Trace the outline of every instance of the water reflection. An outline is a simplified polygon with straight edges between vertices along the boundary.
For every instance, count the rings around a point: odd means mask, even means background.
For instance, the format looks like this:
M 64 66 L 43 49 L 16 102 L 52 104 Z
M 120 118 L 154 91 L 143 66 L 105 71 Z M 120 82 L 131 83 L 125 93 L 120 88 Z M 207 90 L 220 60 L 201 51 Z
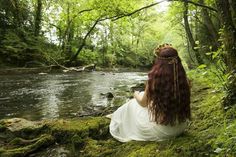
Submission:
M 42 108 L 41 110 L 43 118 L 58 118 L 59 116 L 59 109 L 60 101 L 58 97 L 60 97 L 59 95 L 64 89 L 64 87 L 62 86 L 58 86 L 58 83 L 61 82 L 57 79 L 50 80 L 53 78 L 48 78 L 48 80 L 45 80 L 41 82 L 40 83 L 42 87 L 41 92 L 40 91 L 41 96 L 39 97 L 43 98 L 42 103 Z
M 86 112 L 93 110 L 100 106 L 105 106 L 112 105 L 114 101 L 109 101 L 100 93 L 112 92 L 115 96 L 114 102 L 118 99 L 126 100 L 121 91 L 128 91 L 131 86 L 146 79 L 145 73 L 115 73 L 93 72 L 91 73 L 56 74 L 40 75 L 18 75 L 0 76 L 0 118 L 11 117 L 22 117 L 27 119 L 34 120 L 49 118 L 68 118 L 75 117 Z

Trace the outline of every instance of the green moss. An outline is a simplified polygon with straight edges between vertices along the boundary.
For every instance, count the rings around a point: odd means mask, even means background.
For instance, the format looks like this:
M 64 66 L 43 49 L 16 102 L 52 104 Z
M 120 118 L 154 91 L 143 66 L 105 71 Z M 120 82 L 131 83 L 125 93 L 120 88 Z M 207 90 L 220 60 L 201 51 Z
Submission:
M 5 148 L 7 149 L 2 148 L 2 153 L 0 150 L 0 153 L 1 157 L 12 157 L 25 156 L 39 149 L 40 148 L 46 147 L 50 145 L 54 142 L 54 137 L 50 135 L 48 135 L 44 134 L 46 135 L 41 135 L 34 143 L 26 146 L 14 148 L 13 149 L 9 149 Z
M 0 124 L 0 132 L 5 131 L 6 127 L 4 125 Z
M 114 153 L 117 152 L 118 148 L 118 147 L 120 144 L 121 143 L 115 140 L 110 138 L 106 140 L 96 140 L 89 138 L 86 141 L 84 148 L 80 154 L 80 155 L 85 157 L 98 156 L 114 156 Z M 78 155 L 77 153 L 76 155 Z
M 78 135 L 74 135 L 71 139 L 71 140 L 73 147 L 79 149 L 83 147 L 85 143 L 84 139 L 82 139 L 82 137 Z
M 60 142 L 70 142 L 72 137 L 75 135 L 77 135 L 81 137 L 82 138 L 89 137 L 87 136 L 94 138 L 100 138 L 105 137 L 108 133 L 108 128 L 109 120 L 103 117 L 97 117 L 95 118 L 79 119 L 67 121 L 65 120 L 56 120 L 47 124 L 53 136 L 55 136 L 59 141 Z

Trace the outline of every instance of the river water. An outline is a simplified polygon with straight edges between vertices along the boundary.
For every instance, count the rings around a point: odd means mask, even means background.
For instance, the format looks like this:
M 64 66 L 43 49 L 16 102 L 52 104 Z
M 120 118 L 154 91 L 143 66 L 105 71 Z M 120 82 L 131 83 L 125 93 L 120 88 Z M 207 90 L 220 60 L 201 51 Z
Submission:
M 108 106 L 121 105 L 127 100 L 127 93 L 129 93 L 131 87 L 138 83 L 144 82 L 147 78 L 146 73 L 142 72 L 99 72 L 94 71 L 94 72 L 71 73 L 49 74 L 42 75 L 38 74 L 10 75 L 0 76 L 0 118 L 7 118 L 16 117 L 25 118 L 29 120 L 54 119 L 55 118 L 72 118 L 87 114 L 93 111 L 95 111 Z M 112 100 L 107 99 L 103 94 L 107 93 L 110 92 L 115 96 Z

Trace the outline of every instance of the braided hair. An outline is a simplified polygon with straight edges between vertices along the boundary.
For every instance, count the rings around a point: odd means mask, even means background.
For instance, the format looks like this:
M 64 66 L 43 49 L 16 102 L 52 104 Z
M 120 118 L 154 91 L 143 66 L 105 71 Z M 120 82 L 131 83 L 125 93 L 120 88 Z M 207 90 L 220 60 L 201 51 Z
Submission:
M 191 117 L 190 108 L 190 89 L 187 78 L 186 73 L 182 65 L 176 49 L 166 44 L 159 47 L 155 50 L 156 56 L 157 54 L 156 60 L 151 70 L 148 74 L 147 91 L 147 99 L 148 109 L 152 120 L 158 124 L 169 125 L 167 124 L 174 125 L 178 123 L 184 122 Z

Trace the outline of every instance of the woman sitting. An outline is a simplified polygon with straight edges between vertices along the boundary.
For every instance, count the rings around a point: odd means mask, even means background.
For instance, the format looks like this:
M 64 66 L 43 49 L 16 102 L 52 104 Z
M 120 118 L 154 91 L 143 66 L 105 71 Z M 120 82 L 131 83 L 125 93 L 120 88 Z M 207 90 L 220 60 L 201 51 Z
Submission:
M 145 90 L 144 92 L 134 92 L 134 98 L 120 107 L 112 114 L 110 126 L 110 132 L 113 137 L 122 142 L 126 142 L 131 140 L 144 141 L 160 141 L 172 138 L 178 136 L 186 129 L 188 120 L 190 119 L 190 89 L 184 68 L 183 67 L 180 59 L 176 50 L 167 44 L 156 49 L 156 61 L 148 75 L 148 79 Z

